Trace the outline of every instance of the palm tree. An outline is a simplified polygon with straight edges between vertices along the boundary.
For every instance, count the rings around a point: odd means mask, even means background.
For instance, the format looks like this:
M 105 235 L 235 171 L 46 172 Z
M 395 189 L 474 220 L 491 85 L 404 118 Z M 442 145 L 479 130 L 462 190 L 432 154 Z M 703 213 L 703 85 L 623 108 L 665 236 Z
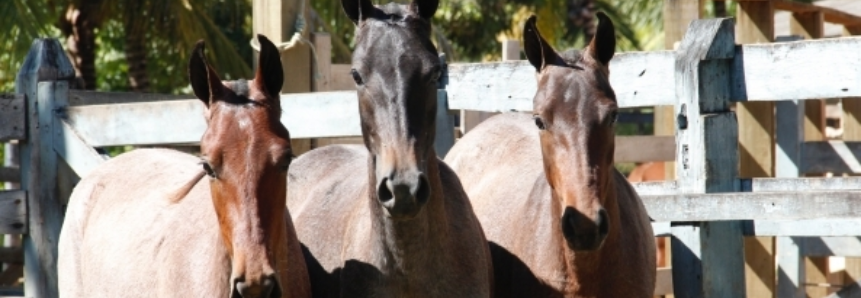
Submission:
M 250 2 L 246 0 L 213 1 L 199 0 L 176 1 L 170 0 L 117 0 L 113 1 L 87 0 L 0 0 L 0 26 L 11 29 L 0 32 L 0 42 L 12 48 L 12 52 L 0 57 L 6 63 L 0 71 L 0 84 L 8 85 L 32 40 L 37 37 L 61 37 L 66 39 L 66 45 L 79 77 L 80 87 L 94 89 L 96 85 L 97 40 L 110 37 L 103 36 L 103 32 L 115 32 L 114 28 L 107 28 L 107 24 L 120 24 L 122 41 L 128 72 L 129 88 L 138 91 L 150 91 L 149 72 L 155 71 L 148 66 L 150 58 L 173 60 L 167 65 L 180 79 L 170 80 L 176 89 L 185 85 L 183 66 L 186 58 L 196 40 L 203 39 L 220 51 L 212 51 L 226 77 L 248 77 L 251 72 L 248 63 L 251 57 L 242 58 L 236 48 L 245 47 L 251 35 L 246 33 L 239 45 L 228 39 L 210 16 L 215 12 L 233 12 L 240 21 L 239 27 L 248 28 L 245 16 L 250 14 Z

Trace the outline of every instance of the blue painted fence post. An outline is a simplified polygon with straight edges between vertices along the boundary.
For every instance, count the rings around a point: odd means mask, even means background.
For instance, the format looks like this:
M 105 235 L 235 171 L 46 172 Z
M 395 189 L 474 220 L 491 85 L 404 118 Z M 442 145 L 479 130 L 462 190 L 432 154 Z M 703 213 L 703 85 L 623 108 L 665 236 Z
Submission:
M 449 114 L 447 95 L 445 88 L 448 79 L 446 58 L 444 54 L 440 54 L 440 60 L 442 67 L 442 73 L 439 79 L 437 94 L 436 130 L 434 146 L 435 151 L 440 158 L 444 158 L 448 151 L 450 150 L 454 143 L 454 121 L 453 116 Z
M 68 93 L 69 81 L 74 78 L 74 70 L 59 42 L 55 39 L 35 39 L 16 79 L 16 93 L 24 94 L 27 108 L 27 139 L 21 143 L 21 188 L 27 191 L 28 219 L 29 230 L 23 236 L 25 288 L 24 293 L 27 297 L 50 298 L 58 297 L 57 270 L 57 244 L 63 220 L 63 210 L 57 197 L 57 155 L 54 151 L 52 136 L 54 121 L 55 101 L 64 101 Z

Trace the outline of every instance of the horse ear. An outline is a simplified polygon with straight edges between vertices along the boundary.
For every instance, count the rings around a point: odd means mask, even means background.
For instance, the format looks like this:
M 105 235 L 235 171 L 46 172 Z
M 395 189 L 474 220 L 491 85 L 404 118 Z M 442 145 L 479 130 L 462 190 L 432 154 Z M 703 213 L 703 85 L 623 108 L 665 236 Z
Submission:
M 374 12 L 375 8 L 370 0 L 341 0 L 342 7 L 349 18 L 356 24 L 365 19 L 372 16 Z
M 189 78 L 194 93 L 208 108 L 211 102 L 222 97 L 224 87 L 220 79 L 216 73 L 208 64 L 205 57 L 205 44 L 203 40 L 197 42 L 190 59 L 188 68 Z
M 537 18 L 534 14 L 525 22 L 523 33 L 524 51 L 529 62 L 535 67 L 538 73 L 548 65 L 558 60 L 558 55 L 555 51 L 546 41 L 541 35 L 536 24 Z
M 425 19 L 431 19 L 435 13 L 438 7 L 439 0 L 413 0 L 410 5 L 412 11 L 420 16 Z
M 275 45 L 267 38 L 263 35 L 259 34 L 257 36 L 260 46 L 260 50 L 254 82 L 256 86 L 277 100 L 282 88 L 284 77 L 282 65 L 279 52 Z
M 599 12 L 595 15 L 599 18 L 599 23 L 595 34 L 588 47 L 588 53 L 595 59 L 605 65 L 607 65 L 614 55 L 616 43 L 614 26 L 611 20 L 603 12 Z

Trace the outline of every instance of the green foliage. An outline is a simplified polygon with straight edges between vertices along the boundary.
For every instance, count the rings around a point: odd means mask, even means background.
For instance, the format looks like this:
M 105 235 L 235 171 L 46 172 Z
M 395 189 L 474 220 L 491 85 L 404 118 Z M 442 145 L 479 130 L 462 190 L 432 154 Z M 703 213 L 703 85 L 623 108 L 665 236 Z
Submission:
M 206 40 L 212 60 L 226 80 L 251 76 L 250 64 L 252 53 L 248 43 L 251 38 L 251 2 L 247 0 L 187 0 L 183 1 L 167 0 L 104 0 L 98 10 L 102 25 L 96 32 L 97 43 L 96 66 L 98 90 L 107 91 L 129 91 L 127 62 L 125 58 L 125 39 L 127 28 L 139 28 L 147 41 L 147 68 L 153 92 L 168 93 L 189 93 L 185 67 L 189 55 L 196 41 L 202 39 Z M 7 50 L 0 52 L 0 92 L 13 92 L 15 76 L 33 40 L 38 37 L 49 37 L 67 41 L 57 27 L 57 21 L 70 5 L 79 5 L 81 0 L 1 0 L 0 5 L 0 26 L 8 29 L 0 30 L 0 46 Z M 126 21 L 133 21 L 134 25 L 126 27 Z

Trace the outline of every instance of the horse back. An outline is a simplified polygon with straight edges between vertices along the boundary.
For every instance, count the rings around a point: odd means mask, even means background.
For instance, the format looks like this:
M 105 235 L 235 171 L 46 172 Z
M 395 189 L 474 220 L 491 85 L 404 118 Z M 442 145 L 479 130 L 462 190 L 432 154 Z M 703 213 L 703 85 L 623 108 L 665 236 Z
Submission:
M 197 183 L 181 201 L 172 201 L 175 190 L 179 189 L 195 176 L 199 166 L 195 157 L 174 151 L 158 149 L 143 149 L 124 154 L 105 163 L 82 180 L 72 193 L 60 237 L 58 266 L 60 293 L 72 297 L 135 297 L 174 296 L 184 293 L 189 295 L 228 296 L 229 261 L 218 231 L 217 221 L 205 181 Z
M 361 236 L 367 238 L 371 230 L 366 198 L 367 184 L 368 153 L 364 147 L 351 145 L 330 145 L 307 152 L 292 162 L 288 174 L 288 186 L 287 205 L 292 215 L 308 269 L 314 297 L 339 297 L 340 276 L 345 260 L 345 249 L 351 245 L 349 238 Z M 363 264 L 368 260 L 352 259 Z

